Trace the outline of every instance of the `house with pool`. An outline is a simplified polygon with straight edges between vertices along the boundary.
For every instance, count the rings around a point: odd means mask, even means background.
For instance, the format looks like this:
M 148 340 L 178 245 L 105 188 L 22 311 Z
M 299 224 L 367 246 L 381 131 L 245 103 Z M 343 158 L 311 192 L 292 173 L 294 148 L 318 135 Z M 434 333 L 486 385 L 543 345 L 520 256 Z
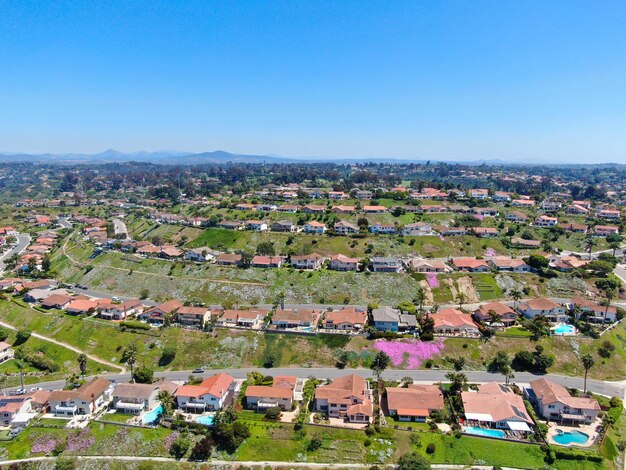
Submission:
M 564 322 L 568 322 L 569 318 L 565 307 L 549 299 L 543 298 L 534 298 L 536 299 L 531 299 L 519 305 L 518 310 L 526 317 L 530 319 L 534 318 L 536 316 L 541 315 L 547 318 L 551 322 L 555 323 Z
M 172 382 L 163 380 L 152 384 L 124 383 L 120 383 L 115 386 L 112 395 L 112 406 L 117 412 L 128 414 L 138 415 L 145 411 L 152 410 L 157 407 L 159 403 L 157 398 L 160 391 L 165 391 L 174 394 L 179 385 Z
M 525 389 L 524 392 L 528 400 L 537 410 L 539 415 L 547 420 L 577 424 L 588 424 L 595 421 L 600 411 L 600 406 L 595 399 L 588 397 L 578 397 L 572 396 L 566 388 L 544 378 L 540 378 L 530 382 L 530 387 Z
M 478 390 L 462 392 L 461 396 L 463 404 L 465 419 L 463 430 L 465 433 L 490 437 L 518 439 L 524 439 L 530 434 L 535 423 L 529 415 L 526 409 L 523 398 L 512 391 L 511 387 L 494 382 L 478 385 Z
M 178 388 L 174 394 L 176 399 L 177 407 L 185 412 L 199 414 L 209 411 L 216 411 L 229 404 L 236 390 L 236 383 L 233 377 L 227 374 L 220 373 L 205 379 L 198 385 L 183 385 Z
M 403 421 L 425 422 L 435 411 L 444 410 L 445 406 L 442 392 L 438 385 L 409 384 L 407 387 L 386 387 L 386 399 L 388 414 L 398 420 Z

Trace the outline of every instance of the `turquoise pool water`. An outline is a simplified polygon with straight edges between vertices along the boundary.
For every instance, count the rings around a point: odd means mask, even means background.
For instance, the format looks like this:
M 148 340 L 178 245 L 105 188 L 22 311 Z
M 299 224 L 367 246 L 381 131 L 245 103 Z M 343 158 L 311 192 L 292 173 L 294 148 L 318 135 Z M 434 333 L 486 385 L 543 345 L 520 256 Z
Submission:
M 465 427 L 464 432 L 466 433 L 480 436 L 484 436 L 497 438 L 501 438 L 505 437 L 504 431 L 496 429 L 488 429 L 472 426 L 468 426 L 470 427 Z
M 206 426 L 212 426 L 214 422 L 214 415 L 202 415 L 204 416 L 199 416 L 195 418 L 195 422 L 202 424 Z
M 564 324 L 556 326 L 553 330 L 552 329 L 554 335 L 571 335 L 575 333 L 575 327 L 571 325 Z
M 589 438 L 587 434 L 577 431 L 570 431 L 564 432 L 561 430 L 557 429 L 556 433 L 553 437 L 553 440 L 559 444 L 565 445 L 576 444 L 583 444 L 587 442 Z
M 155 424 L 161 416 L 163 413 L 163 408 L 161 404 L 159 404 L 159 406 L 150 411 L 143 416 L 143 422 L 146 424 Z

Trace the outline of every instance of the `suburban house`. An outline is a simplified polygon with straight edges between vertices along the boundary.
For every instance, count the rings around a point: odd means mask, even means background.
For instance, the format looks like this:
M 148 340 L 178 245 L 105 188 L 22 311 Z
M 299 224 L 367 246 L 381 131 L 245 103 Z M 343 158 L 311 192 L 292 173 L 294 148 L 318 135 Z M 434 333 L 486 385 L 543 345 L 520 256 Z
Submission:
M 559 271 L 564 272 L 571 271 L 582 267 L 586 265 L 591 261 L 587 260 L 583 260 L 575 256 L 561 256 L 551 261 L 550 266 Z
M 319 311 L 309 309 L 287 310 L 279 309 L 272 315 L 271 324 L 277 329 L 306 329 L 310 330 L 315 329 L 322 313 Z
M 207 325 L 211 318 L 211 310 L 205 307 L 182 306 L 177 311 L 177 322 L 184 326 L 189 326 L 203 328 Z
M 615 226 L 600 225 L 596 225 L 593 230 L 593 232 L 595 236 L 604 237 L 614 234 L 619 234 L 619 227 Z
M 471 229 L 471 230 L 474 235 L 481 238 L 493 238 L 498 236 L 498 230 L 494 227 L 475 227 Z
M 507 202 L 511 201 L 511 193 L 506 192 L 502 191 L 496 191 L 492 196 L 492 200 L 496 202 Z
M 455 258 L 452 260 L 452 264 L 455 269 L 460 271 L 479 272 L 490 272 L 490 267 L 486 260 L 467 257 L 461 258 Z
M 422 273 L 445 273 L 453 270 L 444 262 L 440 260 L 434 260 L 415 257 L 404 262 L 406 269 L 413 272 Z
M 56 390 L 51 392 L 49 398 L 49 404 L 50 412 L 59 416 L 91 415 L 99 411 L 111 400 L 113 388 L 113 383 L 103 378 L 99 377 L 93 379 L 74 390 Z
M 564 231 L 574 233 L 587 233 L 588 229 L 588 226 L 584 224 L 572 223 L 564 223 L 566 224 L 561 224 L 558 226 L 564 230 Z
M 439 226 L 434 229 L 443 236 L 463 236 L 467 235 L 468 231 L 465 227 L 455 227 Z
M 42 307 L 47 308 L 63 309 L 70 303 L 72 299 L 69 295 L 61 294 L 53 294 L 46 298 L 41 301 L 40 303 Z
M 540 215 L 542 216 L 537 217 L 534 222 L 534 225 L 538 227 L 553 227 L 557 226 L 558 222 L 558 218 L 544 215 Z
M 327 227 L 325 223 L 323 223 L 316 221 L 311 221 L 306 223 L 303 227 L 303 231 L 304 233 L 315 234 L 323 234 L 327 231 Z
M 529 217 L 525 214 L 523 212 L 517 211 L 512 211 L 508 213 L 507 213 L 505 217 L 506 220 L 519 223 L 524 223 L 528 221 Z
M 534 200 L 526 199 L 516 199 L 511 201 L 511 206 L 518 207 L 520 207 L 531 208 L 535 206 L 535 202 Z
M 408 236 L 424 236 L 435 235 L 433 230 L 432 225 L 422 222 L 418 222 L 405 225 L 402 230 L 403 235 Z
M 268 310 L 260 309 L 238 310 L 224 310 L 223 314 L 217 319 L 216 324 L 219 326 L 230 327 L 237 326 L 235 327 L 255 328 L 261 325 L 268 313 Z
M 486 217 L 496 217 L 499 213 L 499 212 L 497 208 L 489 207 L 475 207 L 474 209 L 474 213 L 479 216 Z
M 400 310 L 389 307 L 380 307 L 372 310 L 372 320 L 374 328 L 379 331 L 390 331 L 394 332 L 412 330 L 417 327 L 417 321 L 415 316 L 410 314 L 402 314 Z
M 402 265 L 401 261 L 397 258 L 393 257 L 371 257 L 371 264 L 370 268 L 372 272 L 398 273 L 402 271 Z
M 571 307 L 573 311 L 576 307 L 582 313 L 587 314 L 590 321 L 598 323 L 611 322 L 611 323 L 616 321 L 617 310 L 615 306 L 603 306 L 597 303 L 579 296 L 572 298 Z
M 376 223 L 378 224 L 374 224 L 370 225 L 370 232 L 373 233 L 378 233 L 387 234 L 396 233 L 397 228 L 396 228 L 395 224 L 382 224 Z
M 176 398 L 178 408 L 186 412 L 201 414 L 206 411 L 217 411 L 227 405 L 234 392 L 236 387 L 236 383 L 233 377 L 224 373 L 220 373 L 204 379 L 199 385 L 183 385 L 179 387 L 174 394 Z
M 242 255 L 237 253 L 232 254 L 228 253 L 221 253 L 217 258 L 216 262 L 218 265 L 231 266 L 237 266 L 241 264 L 242 260 Z
M 68 314 L 72 314 L 77 315 L 94 313 L 98 308 L 100 306 L 106 305 L 96 300 L 80 298 L 72 300 L 68 305 L 65 306 L 65 310 Z
M 436 314 L 431 315 L 431 317 L 434 321 L 434 331 L 436 335 L 454 335 L 472 337 L 480 336 L 480 331 L 477 325 L 472 319 L 471 315 L 463 313 L 462 311 L 452 308 L 440 308 Z
M 596 216 L 600 218 L 612 220 L 620 219 L 621 215 L 620 211 L 615 209 L 602 209 L 596 212 Z
M 493 382 L 479 385 L 477 391 L 469 391 L 461 393 L 465 417 L 468 425 L 486 426 L 513 432 L 511 437 L 524 437 L 531 432 L 534 424 L 526 409 L 522 396 L 515 393 L 507 386 Z
M 306 205 L 302 208 L 302 212 L 306 213 L 319 214 L 323 214 L 326 210 L 326 206 L 322 205 Z
M 294 268 L 299 269 L 312 270 L 316 270 L 321 268 L 326 258 L 317 253 L 311 253 L 313 254 L 298 256 L 291 256 L 290 263 Z
M 409 384 L 408 387 L 387 387 L 386 392 L 387 408 L 390 416 L 394 417 L 400 421 L 406 421 L 425 422 L 433 412 L 445 409 L 443 394 L 438 385 L 427 385 Z
M 13 358 L 14 356 L 14 351 L 12 348 L 10 344 L 4 341 L 0 341 L 0 363 L 3 363 Z
M 585 207 L 578 204 L 572 204 L 567 208 L 567 212 L 568 214 L 579 215 L 586 215 L 589 213 L 589 209 Z
M 468 193 L 469 197 L 474 199 L 483 200 L 487 199 L 489 195 L 489 194 L 487 189 L 470 189 Z
M 490 302 L 485 304 L 484 304 L 474 311 L 473 318 L 477 321 L 482 322 L 492 327 L 497 327 L 502 326 L 507 327 L 515 324 L 518 316 L 517 312 L 507 305 L 500 302 Z
M 151 384 L 125 383 L 118 383 L 115 387 L 112 393 L 112 403 L 114 408 L 119 412 L 130 414 L 139 414 L 143 411 L 153 409 L 157 403 L 158 388 Z
M 562 207 L 562 203 L 558 201 L 556 201 L 544 200 L 541 205 L 541 209 L 547 212 L 554 212 L 559 211 Z
M 246 228 L 246 229 L 252 231 L 267 231 L 268 229 L 268 225 L 264 221 L 258 220 L 249 220 L 245 222 Z
M 281 256 L 273 256 L 257 255 L 252 258 L 251 262 L 251 266 L 259 268 L 278 268 L 282 266 L 284 262 L 284 258 Z
M 505 256 L 497 256 L 488 260 L 488 262 L 491 266 L 499 271 L 510 272 L 515 272 L 519 273 L 524 272 L 530 272 L 532 268 L 521 259 L 517 258 L 513 258 Z
M 105 306 L 100 310 L 100 317 L 104 319 L 115 320 L 123 320 L 142 311 L 144 306 L 140 300 L 134 299 L 130 299 L 118 304 L 114 304 L 112 303 Z
M 297 226 L 292 222 L 288 220 L 283 220 L 275 222 L 271 225 L 271 230 L 277 232 L 282 232 L 293 233 L 297 232 Z
M 518 309 L 522 314 L 528 318 L 532 318 L 538 315 L 542 315 L 552 322 L 567 322 L 569 317 L 566 312 L 566 308 L 546 298 L 534 298 L 536 299 L 531 299 L 519 305 Z
M 147 321 L 149 324 L 161 325 L 165 323 L 166 319 L 170 318 L 171 319 L 179 308 L 183 306 L 183 303 L 177 300 L 171 300 L 151 308 L 141 313 L 138 317 L 141 320 Z
M 363 329 L 367 321 L 367 312 L 363 309 L 355 307 L 345 307 L 339 310 L 333 310 L 326 313 L 324 319 L 324 328 L 334 330 L 358 331 Z
M 350 375 L 334 379 L 329 385 L 318 386 L 315 392 L 315 411 L 320 412 L 327 413 L 330 418 L 342 418 L 353 423 L 369 423 L 373 416 L 373 407 L 371 393 L 369 389 L 368 382 L 362 377 L 355 375 Z
M 351 214 L 355 212 L 355 206 L 345 205 L 338 205 L 332 207 L 332 212 L 340 214 Z
M 524 392 L 528 399 L 537 410 L 539 415 L 546 419 L 556 421 L 576 423 L 591 423 L 596 419 L 601 408 L 595 399 L 586 397 L 575 397 L 571 396 L 567 389 L 560 385 L 543 378 L 539 378 L 530 382 L 530 388 L 526 388 Z
M 219 253 L 214 251 L 207 247 L 200 247 L 196 248 L 188 249 L 185 253 L 184 259 L 197 262 L 215 262 Z
M 31 397 L 26 395 L 20 396 L 0 396 L 0 426 L 13 427 L 13 428 L 26 426 L 30 420 L 36 416 L 36 412 L 33 411 L 31 404 Z
M 363 208 L 363 212 L 366 213 L 372 214 L 379 213 L 384 213 L 388 210 L 385 206 L 377 205 L 365 205 Z
M 242 222 L 238 221 L 231 221 L 223 220 L 223 221 L 218 222 L 217 227 L 229 230 L 241 230 L 244 228 L 244 224 Z
M 284 411 L 290 411 L 294 400 L 294 392 L 296 385 L 298 379 L 294 376 L 276 376 L 273 380 L 273 385 L 269 386 L 263 386 L 251 385 L 246 388 L 246 404 L 248 408 L 258 411 L 264 411 L 270 408 L 279 407 Z
M 340 221 L 335 223 L 333 227 L 335 234 L 342 235 L 348 235 L 355 234 L 359 233 L 360 228 L 356 225 L 346 221 Z
M 346 256 L 342 254 L 338 254 L 331 257 L 328 267 L 329 269 L 339 271 L 358 271 L 360 264 L 360 260 L 357 258 L 353 258 Z

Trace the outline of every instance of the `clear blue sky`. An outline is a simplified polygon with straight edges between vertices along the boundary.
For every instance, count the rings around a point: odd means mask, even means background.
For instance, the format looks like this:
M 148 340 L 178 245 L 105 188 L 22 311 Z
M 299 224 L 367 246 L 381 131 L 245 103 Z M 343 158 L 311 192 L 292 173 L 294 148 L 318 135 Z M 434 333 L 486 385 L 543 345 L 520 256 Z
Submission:
M 386 1 L 183 1 L 87 1 L 5 0 L 0 3 L 0 151 L 97 152 L 111 147 L 124 151 L 171 149 L 194 151 L 222 149 L 234 152 L 299 156 L 371 156 L 452 159 L 502 158 L 519 160 L 585 162 L 612 161 L 626 163 L 626 2 L 620 1 Z

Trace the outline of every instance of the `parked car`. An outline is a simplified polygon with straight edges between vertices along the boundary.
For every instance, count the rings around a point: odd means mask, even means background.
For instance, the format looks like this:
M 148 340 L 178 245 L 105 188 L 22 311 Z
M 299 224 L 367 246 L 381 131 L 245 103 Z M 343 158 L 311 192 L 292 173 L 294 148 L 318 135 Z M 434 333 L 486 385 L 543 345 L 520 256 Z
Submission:
M 197 368 L 193 370 L 192 373 L 204 373 L 204 369 L 202 368 Z

